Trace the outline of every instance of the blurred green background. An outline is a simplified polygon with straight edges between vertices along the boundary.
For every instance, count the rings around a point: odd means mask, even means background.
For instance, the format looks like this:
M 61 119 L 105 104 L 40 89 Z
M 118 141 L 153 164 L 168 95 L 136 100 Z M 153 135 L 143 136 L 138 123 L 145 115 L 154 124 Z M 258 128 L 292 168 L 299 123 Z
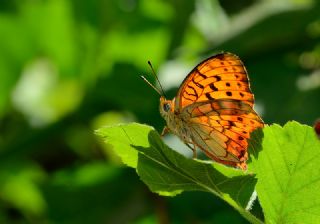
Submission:
M 311 125 L 320 115 L 320 4 L 315 0 L 199 0 L 193 1 L 167 0 L 0 0 L 0 218 L 1 223 L 167 223 L 248 223 L 240 215 L 225 203 L 209 194 L 198 192 L 187 192 L 172 198 L 162 198 L 150 192 L 132 169 L 125 168 L 108 147 L 94 134 L 94 130 L 102 126 L 134 121 L 151 125 L 161 132 L 164 122 L 158 113 L 159 96 L 138 77 L 144 73 L 153 84 L 155 82 L 146 61 L 151 60 L 168 96 L 173 97 L 180 83 L 189 71 L 204 58 L 223 51 L 230 51 L 240 56 L 247 67 L 256 101 L 256 107 L 267 124 L 276 123 L 283 124 L 290 119 Z M 257 201 L 254 208 L 257 215 L 263 217 Z

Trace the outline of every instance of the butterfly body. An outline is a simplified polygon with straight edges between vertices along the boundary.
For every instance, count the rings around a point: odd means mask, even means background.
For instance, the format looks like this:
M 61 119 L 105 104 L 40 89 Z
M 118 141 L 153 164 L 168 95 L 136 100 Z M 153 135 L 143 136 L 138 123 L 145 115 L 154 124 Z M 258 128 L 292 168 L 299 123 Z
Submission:
M 160 112 L 163 117 L 166 121 L 167 125 L 165 130 L 171 131 L 174 134 L 180 137 L 181 140 L 185 143 L 191 143 L 192 135 L 191 137 L 191 132 L 189 131 L 188 120 L 189 120 L 188 116 L 184 116 L 187 114 L 179 113 L 179 112 L 175 110 L 174 106 L 175 98 L 172 100 L 167 100 L 163 97 L 161 97 L 160 100 Z
M 196 147 L 200 148 L 208 157 L 218 162 L 235 167 L 246 169 L 246 161 L 248 157 L 247 148 L 251 132 L 257 128 L 262 128 L 264 124 L 262 120 L 253 108 L 254 98 L 250 88 L 247 72 L 242 62 L 236 55 L 229 53 L 221 53 L 205 60 L 195 67 L 184 80 L 180 87 L 176 97 L 172 100 L 168 100 L 163 97 L 160 98 L 160 112 L 166 121 L 168 130 L 179 137 L 182 141 L 192 148 L 195 154 Z

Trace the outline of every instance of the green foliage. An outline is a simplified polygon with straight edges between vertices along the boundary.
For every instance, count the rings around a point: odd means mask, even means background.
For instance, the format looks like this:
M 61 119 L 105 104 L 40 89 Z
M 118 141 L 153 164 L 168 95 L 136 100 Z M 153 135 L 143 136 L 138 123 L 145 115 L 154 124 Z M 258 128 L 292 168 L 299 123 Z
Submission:
M 63 223 L 67 224 L 106 223 L 154 223 L 164 220 L 173 223 L 249 223 L 237 211 L 242 211 L 252 190 L 252 181 L 259 181 L 254 157 L 247 173 L 248 182 L 238 182 L 247 186 L 237 198 L 233 180 L 244 178 L 239 172 L 220 165 L 213 165 L 188 159 L 174 154 L 152 133 L 150 141 L 140 137 L 153 132 L 148 129 L 127 130 L 128 135 L 139 145 L 134 148 L 126 141 L 116 143 L 116 139 L 126 139 L 122 132 L 109 133 L 109 145 L 104 144 L 93 132 L 104 125 L 133 122 L 137 122 L 151 125 L 158 131 L 163 128 L 164 122 L 159 113 L 158 94 L 140 80 L 139 75 L 145 75 L 154 85 L 155 81 L 146 62 L 151 60 L 168 98 L 175 96 L 178 86 L 192 68 L 203 59 L 222 51 L 229 51 L 238 55 L 243 61 L 249 73 L 251 86 L 256 100 L 255 107 L 265 122 L 283 124 L 292 119 L 310 125 L 319 117 L 320 106 L 319 101 L 320 37 L 319 2 L 310 0 L 288 0 L 268 1 L 246 0 L 199 0 L 195 1 L 167 0 L 40 0 L 7 0 L 0 3 L 0 223 Z M 199 182 L 191 184 L 196 190 L 179 193 L 182 189 L 165 190 L 158 185 L 152 189 L 163 194 L 177 194 L 175 197 L 162 197 L 148 191 L 133 169 L 124 167 L 117 154 L 121 151 L 123 163 L 135 168 L 140 160 L 146 160 L 145 166 L 154 167 L 154 161 L 148 160 L 149 148 L 161 149 L 162 155 L 198 168 L 212 170 L 216 177 L 229 179 L 216 197 L 211 197 L 199 183 L 213 187 L 202 178 L 198 180 L 195 171 L 191 177 Z M 273 217 L 274 212 L 267 212 L 264 199 L 255 201 L 250 212 L 263 220 L 262 206 L 267 217 Z M 167 138 L 172 148 L 182 150 L 171 139 Z M 261 133 L 257 133 L 256 149 L 260 146 Z M 147 179 L 148 173 L 138 173 Z M 170 162 L 170 168 L 175 169 L 174 163 Z M 110 149 L 110 144 L 114 148 L 117 153 Z M 168 169 L 160 169 L 167 174 Z M 157 162 L 163 162 L 159 156 Z M 179 179 L 175 175 L 172 180 Z
M 319 197 L 315 194 L 320 187 L 319 182 L 320 174 L 319 169 L 315 169 L 320 152 L 320 143 L 312 128 L 295 122 L 289 122 L 283 128 L 278 125 L 274 125 L 264 128 L 263 134 L 261 130 L 254 132 L 250 146 L 252 164 L 249 168 L 258 176 L 214 163 L 186 158 L 164 144 L 156 131 L 151 127 L 134 123 L 101 128 L 97 132 L 107 143 L 112 145 L 114 151 L 121 157 L 122 161 L 136 170 L 142 181 L 146 183 L 151 191 L 156 192 L 161 195 L 173 196 L 184 191 L 204 191 L 214 194 L 227 202 L 237 210 L 252 223 L 261 223 L 245 209 L 256 186 L 256 190 L 264 212 L 266 223 L 295 223 L 303 219 L 305 223 L 316 223 L 320 216 Z
M 254 168 L 257 174 L 258 181 L 256 188 L 260 202 L 264 212 L 267 223 L 299 223 L 303 221 L 304 224 L 318 223 L 320 218 L 320 194 L 318 190 L 320 187 L 320 171 L 318 167 L 320 152 L 320 142 L 312 128 L 295 122 L 289 122 L 283 128 L 275 124 L 264 129 L 264 137 L 261 152 L 260 149 L 255 149 L 251 156 Z

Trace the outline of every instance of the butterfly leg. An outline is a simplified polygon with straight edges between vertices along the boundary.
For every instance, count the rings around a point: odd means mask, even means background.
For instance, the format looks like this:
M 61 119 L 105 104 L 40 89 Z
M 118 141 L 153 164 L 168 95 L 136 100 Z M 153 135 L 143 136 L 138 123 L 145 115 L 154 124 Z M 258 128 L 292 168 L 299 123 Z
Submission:
M 190 143 L 186 143 L 186 144 L 193 152 L 193 158 L 196 159 L 197 158 L 197 154 L 196 147 L 194 144 L 193 145 L 192 143 L 193 147 L 188 144 Z
M 170 129 L 166 126 L 165 126 L 162 131 L 161 136 L 162 137 L 170 132 Z

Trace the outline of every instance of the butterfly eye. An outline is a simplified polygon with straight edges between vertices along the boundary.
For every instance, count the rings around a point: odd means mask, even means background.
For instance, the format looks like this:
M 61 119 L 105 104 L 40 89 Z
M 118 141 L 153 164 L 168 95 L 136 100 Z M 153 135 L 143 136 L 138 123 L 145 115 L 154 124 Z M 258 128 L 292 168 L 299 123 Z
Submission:
M 171 104 L 165 103 L 163 105 L 163 110 L 166 112 L 170 111 L 170 105 Z

